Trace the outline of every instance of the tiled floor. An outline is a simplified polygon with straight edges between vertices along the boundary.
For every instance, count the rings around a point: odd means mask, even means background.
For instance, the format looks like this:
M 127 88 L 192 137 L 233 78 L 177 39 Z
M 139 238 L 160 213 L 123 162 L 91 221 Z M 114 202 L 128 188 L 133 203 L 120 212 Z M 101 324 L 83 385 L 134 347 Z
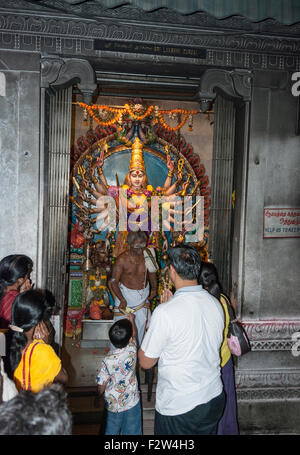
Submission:
M 104 433 L 105 417 L 103 399 L 97 406 L 95 405 L 96 391 L 96 384 L 95 379 L 102 360 L 106 353 L 104 348 L 81 348 L 79 342 L 67 338 L 64 343 L 62 355 L 63 366 L 68 370 L 69 380 L 67 387 L 69 407 L 73 415 L 73 435 L 98 435 Z M 154 429 L 154 410 L 155 400 L 156 370 L 154 376 L 154 384 L 153 384 L 151 401 L 148 401 L 147 396 L 148 387 L 145 383 L 145 373 L 141 370 L 139 375 L 141 386 L 141 401 L 143 412 L 143 434 L 148 435 L 153 435 Z
M 99 407 L 95 407 L 95 403 L 96 393 L 92 390 L 82 388 L 82 390 L 78 389 L 75 391 L 71 389 L 68 389 L 69 395 L 69 407 L 73 416 L 73 435 L 95 435 L 104 434 L 105 422 L 104 403 L 102 399 Z M 142 391 L 141 400 L 143 412 L 143 434 L 148 435 L 153 435 L 154 429 L 154 413 L 155 393 L 154 393 L 150 402 L 147 401 L 146 391 L 146 386 L 142 385 Z

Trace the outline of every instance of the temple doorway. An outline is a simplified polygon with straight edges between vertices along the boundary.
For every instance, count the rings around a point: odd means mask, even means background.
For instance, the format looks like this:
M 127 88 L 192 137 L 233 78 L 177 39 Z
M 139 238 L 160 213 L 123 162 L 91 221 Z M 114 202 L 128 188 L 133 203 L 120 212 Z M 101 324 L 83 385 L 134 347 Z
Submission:
M 123 185 L 136 138 L 142 141 L 142 151 L 149 183 L 155 189 L 162 187 L 168 175 L 167 159 L 174 163 L 174 182 L 180 168 L 184 177 L 176 189 L 179 194 L 203 196 L 203 238 L 195 244 L 203 260 L 210 260 L 216 263 L 224 288 L 229 294 L 232 290 L 232 257 L 238 258 L 238 252 L 234 245 L 233 233 L 237 217 L 235 210 L 241 163 L 241 155 L 237 152 L 243 147 L 236 131 L 236 110 L 242 108 L 220 95 L 206 112 L 202 113 L 197 102 L 159 98 L 100 95 L 93 100 L 93 110 L 83 103 L 79 92 L 73 87 L 58 92 L 49 99 L 49 164 L 48 168 L 49 206 L 47 225 L 48 229 L 48 251 L 47 288 L 51 290 L 60 306 L 60 312 L 55 318 L 57 340 L 69 364 L 70 378 L 70 387 L 94 387 L 96 369 L 108 346 L 108 330 L 113 320 L 113 298 L 107 286 L 114 260 L 116 248 L 120 248 L 115 231 L 109 238 L 101 232 L 97 232 L 96 219 L 101 213 L 92 213 L 91 196 L 84 185 L 85 179 L 91 186 L 93 175 L 91 170 L 104 150 L 103 170 L 108 186 L 114 187 Z M 163 236 L 158 234 L 152 240 L 161 270 L 164 264 Z M 91 316 L 91 303 L 107 310 L 106 317 L 101 310 L 97 317 Z M 78 197 L 84 191 L 87 197 L 83 204 Z M 174 241 L 174 235 L 168 235 L 168 246 Z M 163 280 L 160 273 L 157 280 Z

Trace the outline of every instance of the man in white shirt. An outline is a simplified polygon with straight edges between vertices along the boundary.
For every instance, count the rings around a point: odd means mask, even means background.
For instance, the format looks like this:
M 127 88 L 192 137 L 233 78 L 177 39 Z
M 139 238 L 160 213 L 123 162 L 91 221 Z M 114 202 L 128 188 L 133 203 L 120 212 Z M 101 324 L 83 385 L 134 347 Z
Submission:
M 197 280 L 200 270 L 200 258 L 198 253 L 193 247 L 182 245 L 171 249 L 169 255 L 169 276 L 175 287 L 176 291 L 174 295 L 168 290 L 164 291 L 161 300 L 162 304 L 157 307 L 152 315 L 150 326 L 145 336 L 138 354 L 140 364 L 145 370 L 155 365 L 158 359 L 158 380 L 156 393 L 155 434 L 216 434 L 218 422 L 222 415 L 225 403 L 225 398 L 220 373 L 220 348 L 222 343 L 224 326 L 224 316 L 222 307 L 219 302 L 199 285 Z

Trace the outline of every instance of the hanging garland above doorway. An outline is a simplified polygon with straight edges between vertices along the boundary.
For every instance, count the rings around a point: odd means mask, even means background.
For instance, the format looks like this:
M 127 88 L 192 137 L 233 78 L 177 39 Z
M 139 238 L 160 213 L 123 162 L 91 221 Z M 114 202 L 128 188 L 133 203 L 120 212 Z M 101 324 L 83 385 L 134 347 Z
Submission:
M 146 107 L 141 104 L 134 104 L 130 105 L 126 103 L 124 106 L 117 106 L 119 107 L 104 105 L 90 105 L 80 102 L 76 102 L 75 104 L 84 110 L 84 124 L 87 125 L 88 116 L 97 122 L 100 126 L 110 126 L 117 123 L 121 125 L 125 116 L 127 116 L 136 121 L 145 121 L 146 119 L 151 121 L 151 125 L 160 124 L 166 129 L 174 132 L 180 130 L 188 120 L 188 128 L 191 132 L 193 128 L 193 116 L 201 113 L 201 110 L 187 110 L 179 108 L 167 110 L 165 109 L 161 110 L 157 105 L 153 105 Z M 171 120 L 177 120 L 177 126 L 170 126 L 163 117 L 164 115 L 168 115 Z M 212 112 L 212 110 L 206 112 L 207 115 Z

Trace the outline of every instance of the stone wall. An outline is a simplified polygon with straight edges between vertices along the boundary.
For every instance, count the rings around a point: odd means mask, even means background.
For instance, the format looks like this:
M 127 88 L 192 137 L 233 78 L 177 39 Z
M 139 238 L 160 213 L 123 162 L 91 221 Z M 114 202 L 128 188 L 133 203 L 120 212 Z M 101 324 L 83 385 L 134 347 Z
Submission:
M 40 165 L 40 54 L 9 51 L 1 52 L 0 65 L 0 71 L 2 75 L 2 83 L 5 78 L 5 88 L 0 97 L 0 179 L 1 183 L 0 192 L 1 205 L 0 210 L 0 254 L 1 258 L 9 254 L 19 253 L 28 255 L 34 260 L 33 281 L 37 284 L 37 278 L 40 271 L 37 269 L 38 261 L 40 209 L 39 169 Z
M 263 238 L 263 210 L 265 206 L 290 207 L 300 207 L 300 182 L 299 178 L 300 164 L 299 154 L 300 138 L 296 136 L 297 106 L 298 100 L 292 96 L 290 88 L 290 77 L 285 72 L 276 75 L 257 72 L 254 76 L 250 119 L 249 142 L 247 161 L 247 178 L 243 280 L 239 283 L 243 288 L 241 293 L 240 312 L 252 344 L 252 352 L 237 360 L 236 372 L 241 430 L 247 433 L 299 433 L 300 423 L 300 359 L 292 354 L 293 334 L 300 331 L 300 308 L 299 304 L 300 286 L 299 276 L 300 264 L 300 238 Z

